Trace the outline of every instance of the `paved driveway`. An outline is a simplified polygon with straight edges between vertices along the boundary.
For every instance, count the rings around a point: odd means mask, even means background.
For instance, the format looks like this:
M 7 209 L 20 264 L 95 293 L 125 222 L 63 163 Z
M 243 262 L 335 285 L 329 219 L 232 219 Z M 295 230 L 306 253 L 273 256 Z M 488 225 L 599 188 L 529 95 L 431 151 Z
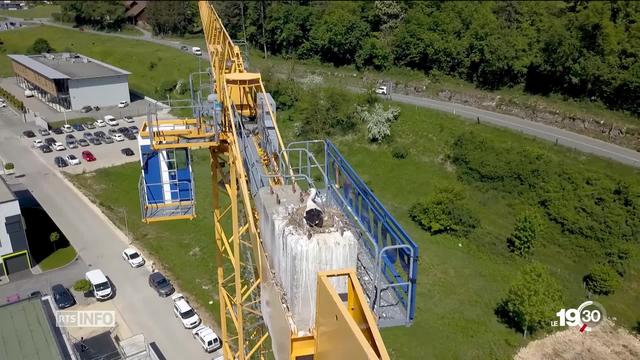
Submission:
M 98 211 L 96 206 L 92 204 L 64 179 L 57 171 L 46 163 L 27 146 L 18 136 L 26 126 L 13 112 L 1 111 L 0 116 L 0 156 L 6 160 L 16 163 L 16 171 L 24 175 L 21 180 L 64 233 L 89 267 L 102 269 L 113 282 L 118 291 L 116 297 L 111 301 L 124 318 L 116 321 L 124 321 L 134 334 L 143 333 L 148 342 L 156 342 L 167 359 L 209 359 L 216 356 L 205 353 L 192 337 L 190 331 L 185 330 L 173 314 L 171 300 L 167 298 L 161 299 L 148 287 L 147 280 L 149 272 L 145 268 L 131 269 L 121 258 L 121 251 L 127 246 L 128 238 Z

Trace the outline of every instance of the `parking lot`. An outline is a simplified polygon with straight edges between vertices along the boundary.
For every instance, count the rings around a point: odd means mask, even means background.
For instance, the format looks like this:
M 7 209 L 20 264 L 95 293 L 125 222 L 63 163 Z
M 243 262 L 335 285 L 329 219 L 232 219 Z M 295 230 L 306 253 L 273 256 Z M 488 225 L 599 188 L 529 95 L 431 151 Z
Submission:
M 97 127 L 94 129 L 86 129 L 82 131 L 75 130 L 71 133 L 57 134 L 51 133 L 45 136 L 41 136 L 38 132 L 36 126 L 26 126 L 30 129 L 37 135 L 33 138 L 21 137 L 22 141 L 31 146 L 32 150 L 40 156 L 47 162 L 55 166 L 54 159 L 58 156 L 65 157 L 71 153 L 81 160 L 79 165 L 68 165 L 60 170 L 73 174 L 79 174 L 85 172 L 89 172 L 101 168 L 113 166 L 135 161 L 139 161 L 139 152 L 138 145 L 136 140 L 129 140 L 125 137 L 123 141 L 115 141 L 111 144 L 103 143 L 99 145 L 95 145 L 91 143 L 87 146 L 79 146 L 74 149 L 67 148 L 66 136 L 70 134 L 75 136 L 76 140 L 84 138 L 83 135 L 87 132 L 94 134 L 98 131 L 107 133 L 109 129 L 115 129 L 126 126 L 127 127 L 136 125 L 139 129 L 146 118 L 145 116 L 134 118 L 134 123 L 127 123 L 119 119 L 117 126 Z M 55 150 L 49 153 L 44 153 L 38 148 L 33 145 L 34 140 L 39 139 L 43 141 L 51 137 L 65 146 L 65 150 L 59 151 Z M 89 162 L 82 158 L 82 151 L 90 151 L 96 160 Z M 120 151 L 125 148 L 129 148 L 133 151 L 133 155 L 127 157 Z

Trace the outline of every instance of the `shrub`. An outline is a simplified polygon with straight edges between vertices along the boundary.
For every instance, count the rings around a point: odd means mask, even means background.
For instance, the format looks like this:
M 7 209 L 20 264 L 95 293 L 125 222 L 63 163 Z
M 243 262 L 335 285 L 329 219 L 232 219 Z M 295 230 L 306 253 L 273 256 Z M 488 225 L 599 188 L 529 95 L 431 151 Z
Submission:
M 632 256 L 632 251 L 631 247 L 626 244 L 618 244 L 609 249 L 605 251 L 606 261 L 607 263 L 619 276 L 624 277 L 627 270 L 628 264 Z
M 404 146 L 398 145 L 392 149 L 392 157 L 399 160 L 404 159 L 408 156 L 408 151 Z
M 330 135 L 336 133 L 349 131 L 355 129 L 356 123 L 353 112 L 353 100 L 355 96 L 341 89 L 333 88 L 324 88 L 311 91 L 303 91 L 296 107 L 295 117 L 300 120 L 299 135 L 309 137 L 314 137 Z
M 30 54 L 37 54 L 55 52 L 55 49 L 53 49 L 47 40 L 42 38 L 37 38 L 31 46 L 31 47 L 27 49 L 27 53 Z
M 527 211 L 517 217 L 515 226 L 512 233 L 507 240 L 507 245 L 510 251 L 519 256 L 525 256 L 530 255 L 535 245 L 535 241 L 542 226 L 541 220 L 537 214 L 531 211 Z
M 373 142 L 379 142 L 391 134 L 390 123 L 394 121 L 399 117 L 400 111 L 397 107 L 390 106 L 385 110 L 382 104 L 376 103 L 369 108 L 357 106 L 356 111 L 356 115 L 366 124 L 368 135 L 368 139 Z
M 596 264 L 591 270 L 583 279 L 586 289 L 595 294 L 602 295 L 608 295 L 612 294 L 620 287 L 621 283 L 620 278 L 616 272 L 611 267 L 606 264 Z
M 409 213 L 410 218 L 414 221 L 424 230 L 433 235 L 444 233 L 451 233 L 464 235 L 473 231 L 478 226 L 479 220 L 461 203 L 464 197 L 462 193 L 454 188 L 442 188 L 426 200 L 418 202 L 411 206 Z
M 532 333 L 549 325 L 549 319 L 553 319 L 557 311 L 564 306 L 562 289 L 556 280 L 552 277 L 547 268 L 542 265 L 534 263 L 523 268 L 518 277 L 510 287 L 505 298 L 498 305 L 495 312 L 500 319 L 509 326 L 525 334 Z
M 14 168 L 14 164 L 10 162 L 8 162 L 4 164 L 4 169 L 7 170 L 13 170 Z
M 74 283 L 73 288 L 76 291 L 83 292 L 83 293 L 87 292 L 91 290 L 91 284 L 88 280 L 84 279 L 80 279 Z

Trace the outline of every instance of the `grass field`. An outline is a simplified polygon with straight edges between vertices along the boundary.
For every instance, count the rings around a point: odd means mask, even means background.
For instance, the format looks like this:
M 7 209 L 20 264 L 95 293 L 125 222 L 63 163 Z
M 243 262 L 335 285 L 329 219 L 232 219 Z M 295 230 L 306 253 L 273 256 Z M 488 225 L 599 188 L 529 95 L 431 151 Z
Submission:
M 42 261 L 38 264 L 40 268 L 44 271 L 55 269 L 63 266 L 69 263 L 74 260 L 77 254 L 75 250 L 72 246 L 68 246 L 57 250 Z
M 58 52 L 67 50 L 78 52 L 124 69 L 132 73 L 129 77 L 130 88 L 152 97 L 158 97 L 160 84 L 167 81 L 175 81 L 182 79 L 188 82 L 188 77 L 190 73 L 197 71 L 199 58 L 184 53 L 178 50 L 148 42 L 90 33 L 86 33 L 74 30 L 48 26 L 38 26 L 12 31 L 3 32 L 0 37 L 4 42 L 2 54 L 0 52 L 0 77 L 12 76 L 13 72 L 7 54 L 24 53 L 37 38 L 45 38 Z
M 25 10 L 0 10 L 0 15 L 6 16 L 26 19 L 43 18 L 50 18 L 53 13 L 60 12 L 60 5 L 38 5 Z
M 528 261 L 510 256 L 504 241 L 513 228 L 514 218 L 522 204 L 520 199 L 458 182 L 454 169 L 442 160 L 452 140 L 457 134 L 471 130 L 490 141 L 537 148 L 565 160 L 564 165 L 584 171 L 605 171 L 619 178 L 637 177 L 639 171 L 538 141 L 504 130 L 468 123 L 447 114 L 401 105 L 402 113 L 392 130 L 395 144 L 404 144 L 410 153 L 406 160 L 396 160 L 391 157 L 388 145 L 370 145 L 361 130 L 333 139 L 348 160 L 421 248 L 416 317 L 413 327 L 382 330 L 385 341 L 393 359 L 510 358 L 518 348 L 528 341 L 498 322 L 493 312 L 517 272 Z M 199 151 L 195 156 L 196 190 L 200 215 L 196 220 L 146 225 L 130 220 L 140 214 L 137 196 L 138 164 L 132 164 L 101 170 L 95 173 L 75 176 L 72 180 L 94 199 L 119 226 L 123 227 L 124 221 L 121 209 L 126 209 L 129 215 L 129 228 L 138 243 L 161 260 L 181 286 L 217 317 L 217 308 L 207 302 L 214 299 L 214 251 L 210 215 L 208 155 Z M 420 229 L 408 218 L 407 209 L 418 199 L 428 196 L 435 186 L 454 183 L 462 187 L 467 193 L 466 205 L 481 219 L 481 228 L 467 238 L 459 239 L 445 235 L 431 236 Z M 548 226 L 542 236 L 533 259 L 548 265 L 565 289 L 567 308 L 578 306 L 585 297 L 580 280 L 594 260 L 587 249 L 576 248 L 572 239 L 564 235 L 555 226 Z M 640 290 L 640 270 L 636 262 L 626 279 L 623 288 L 615 295 L 598 299 L 620 323 L 631 328 L 640 318 Z M 292 140 L 292 122 L 284 120 L 287 116 L 282 113 L 280 126 L 286 139 Z

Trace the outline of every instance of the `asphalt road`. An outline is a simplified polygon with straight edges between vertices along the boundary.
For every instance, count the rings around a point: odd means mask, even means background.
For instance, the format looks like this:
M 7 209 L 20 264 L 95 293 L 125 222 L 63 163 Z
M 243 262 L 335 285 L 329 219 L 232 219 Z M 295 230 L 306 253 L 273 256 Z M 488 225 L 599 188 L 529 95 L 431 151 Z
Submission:
M 15 162 L 16 173 L 25 175 L 21 180 L 64 233 L 89 267 L 102 269 L 114 284 L 116 295 L 111 301 L 124 318 L 116 321 L 124 321 L 134 334 L 142 333 L 148 342 L 156 342 L 167 359 L 203 359 L 212 358 L 211 354 L 207 355 L 192 337 L 190 331 L 183 328 L 182 324 L 174 317 L 170 298 L 159 298 L 148 286 L 147 279 L 149 272 L 144 268 L 132 269 L 121 259 L 121 252 L 127 245 L 127 238 L 72 186 L 63 179 L 56 169 L 46 163 L 17 137 L 26 126 L 16 115 L 7 109 L 0 109 L 0 156 L 6 161 Z

